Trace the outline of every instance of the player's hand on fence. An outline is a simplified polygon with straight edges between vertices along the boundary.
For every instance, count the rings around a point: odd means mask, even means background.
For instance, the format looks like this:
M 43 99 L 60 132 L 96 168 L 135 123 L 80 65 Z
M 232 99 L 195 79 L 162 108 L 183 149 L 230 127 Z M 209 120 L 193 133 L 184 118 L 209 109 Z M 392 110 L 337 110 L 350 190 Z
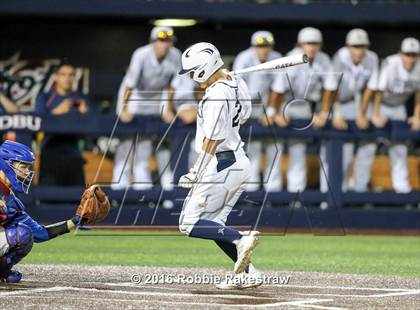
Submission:
M 54 115 L 61 115 L 69 112 L 70 110 L 73 106 L 73 100 L 67 99 L 65 99 L 55 108 L 50 112 Z
M 313 119 L 313 126 L 316 128 L 321 128 L 325 127 L 328 119 L 328 113 L 324 112 L 319 112 L 321 113 L 315 113 Z
M 411 126 L 411 130 L 415 131 L 419 131 L 420 129 L 420 118 L 415 116 L 413 116 L 408 119 L 408 122 Z
M 288 120 L 283 114 L 284 113 L 279 113 L 275 115 L 274 120 L 274 121 L 278 126 L 283 127 L 287 127 L 289 125 L 289 121 Z
M 369 123 L 367 117 L 365 115 L 361 115 L 360 113 L 356 119 L 356 124 L 359 129 L 367 129 L 369 125 Z
M 372 122 L 375 127 L 379 128 L 383 128 L 385 125 L 387 121 L 387 118 L 383 117 L 380 115 L 376 115 L 375 113 L 372 117 Z
M 346 120 L 342 117 L 337 115 L 333 117 L 332 123 L 335 128 L 339 130 L 347 130 L 348 128 L 348 124 Z
M 128 123 L 132 121 L 134 118 L 134 114 L 130 113 L 127 109 L 123 109 L 120 114 L 119 116 L 120 120 L 124 123 Z
M 168 110 L 164 111 L 163 110 L 162 117 L 161 115 L 163 121 L 168 124 L 172 123 L 175 118 L 175 114 L 171 111 L 166 111 Z
M 180 187 L 187 188 L 191 188 L 198 180 L 198 176 L 196 172 L 191 169 L 190 172 L 180 177 L 178 184 Z

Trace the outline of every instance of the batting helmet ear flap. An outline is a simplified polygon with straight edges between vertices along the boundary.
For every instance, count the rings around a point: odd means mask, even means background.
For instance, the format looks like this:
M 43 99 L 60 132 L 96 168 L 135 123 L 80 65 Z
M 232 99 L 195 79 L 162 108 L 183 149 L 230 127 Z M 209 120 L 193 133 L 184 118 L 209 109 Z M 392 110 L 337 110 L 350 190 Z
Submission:
M 202 70 L 198 75 L 199 78 L 202 78 L 204 76 L 205 72 L 205 70 Z

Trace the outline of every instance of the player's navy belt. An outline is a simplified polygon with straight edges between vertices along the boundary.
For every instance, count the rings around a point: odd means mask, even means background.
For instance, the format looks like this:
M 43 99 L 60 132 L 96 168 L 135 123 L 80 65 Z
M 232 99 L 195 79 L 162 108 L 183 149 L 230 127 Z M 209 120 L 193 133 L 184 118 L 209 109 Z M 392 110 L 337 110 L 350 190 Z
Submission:
M 217 172 L 219 172 L 229 167 L 235 163 L 236 162 L 236 158 L 234 152 L 230 150 L 231 151 L 227 151 L 219 152 L 215 154 L 217 159 Z

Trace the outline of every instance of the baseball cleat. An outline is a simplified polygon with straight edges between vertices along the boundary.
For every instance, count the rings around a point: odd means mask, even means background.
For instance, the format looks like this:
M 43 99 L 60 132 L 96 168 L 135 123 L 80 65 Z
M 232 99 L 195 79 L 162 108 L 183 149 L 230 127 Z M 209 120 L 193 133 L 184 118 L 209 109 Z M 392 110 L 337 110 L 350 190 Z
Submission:
M 233 275 L 227 275 L 224 281 L 216 285 L 217 288 L 223 290 L 237 290 L 241 289 L 254 288 L 259 286 L 263 284 L 263 277 L 262 273 L 254 268 L 251 263 L 249 266 L 249 272 L 244 272 L 239 274 Z
M 11 270 L 9 273 L 6 277 L 1 279 L 1 282 L 12 283 L 19 283 L 21 281 L 22 275 L 20 272 Z
M 237 278 L 243 275 L 244 274 L 241 274 L 237 275 L 226 275 L 225 279 L 216 285 L 216 288 L 223 290 L 230 290 L 241 289 L 240 285 L 239 284 L 239 278 Z
M 259 240 L 258 234 L 260 233 L 257 231 L 250 231 L 248 235 L 243 235 L 242 238 L 237 241 L 236 245 L 238 256 L 236 263 L 235 261 L 234 272 L 237 274 L 244 272 L 246 268 L 250 263 L 251 257 L 254 249 L 257 245 Z
M 251 264 L 249 264 L 249 268 L 247 274 L 246 272 L 244 281 L 245 280 L 242 284 L 241 288 L 244 289 L 248 288 L 252 288 L 260 286 L 263 284 L 263 274 L 258 270 Z

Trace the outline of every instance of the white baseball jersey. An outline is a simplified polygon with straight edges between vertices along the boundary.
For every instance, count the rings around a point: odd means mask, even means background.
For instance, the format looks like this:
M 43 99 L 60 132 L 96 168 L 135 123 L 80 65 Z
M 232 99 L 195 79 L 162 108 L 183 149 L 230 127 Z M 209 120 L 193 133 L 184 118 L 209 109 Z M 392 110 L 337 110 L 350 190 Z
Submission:
M 258 104 L 267 105 L 273 84 L 277 73 L 268 71 L 262 71 L 258 72 L 243 74 L 239 76 L 245 81 L 249 88 L 251 97 L 253 100 L 262 99 Z M 233 71 L 242 69 L 256 65 L 261 63 L 258 57 L 256 52 L 255 47 L 251 47 L 243 51 L 238 54 L 233 64 Z M 260 117 L 263 113 L 263 109 L 259 107 L 254 105 L 252 112 L 252 117 Z M 267 62 L 281 57 L 282 55 L 276 51 L 272 51 L 268 56 Z
M 313 62 L 288 68 L 278 74 L 273 85 L 273 91 L 280 93 L 287 93 L 286 102 L 294 98 L 299 99 L 306 99 L 313 102 L 320 102 L 322 95 L 322 89 L 335 90 L 337 86 L 335 75 L 334 75 L 331 61 L 328 55 L 320 51 L 317 54 Z M 287 55 L 291 55 L 303 53 L 302 49 L 297 47 L 290 51 Z
M 413 93 L 420 90 L 420 61 L 417 62 L 413 69 L 409 72 L 403 67 L 402 61 L 400 55 L 396 54 L 388 57 L 383 61 L 379 77 L 379 82 L 378 89 L 383 92 L 382 103 L 393 106 L 405 104 L 405 103 Z
M 355 96 L 363 91 L 366 87 L 376 92 L 378 85 L 378 69 L 379 63 L 377 54 L 372 51 L 368 50 L 361 63 L 355 65 L 352 60 L 348 47 L 341 47 L 336 53 L 333 58 L 333 63 L 334 71 L 338 73 L 343 73 L 338 91 L 338 100 L 343 103 L 353 101 Z
M 196 140 L 196 151 L 201 152 L 204 139 L 217 140 L 224 140 L 216 147 L 216 153 L 230 150 L 235 151 L 242 147 L 243 143 L 239 134 L 240 125 L 244 123 L 250 116 L 252 108 L 251 103 L 251 99 L 247 85 L 243 80 L 233 77 L 232 80 L 221 80 L 214 83 L 206 89 L 205 94 L 198 107 L 197 117 Z
M 171 48 L 167 56 L 160 63 L 157 59 L 152 44 L 148 44 L 135 50 L 132 56 L 128 70 L 124 79 L 125 86 L 134 89 L 129 98 L 129 104 L 128 109 L 131 113 L 142 114 L 155 114 L 160 112 L 162 101 L 162 94 L 168 87 L 180 68 L 181 54 L 179 50 L 175 48 Z

